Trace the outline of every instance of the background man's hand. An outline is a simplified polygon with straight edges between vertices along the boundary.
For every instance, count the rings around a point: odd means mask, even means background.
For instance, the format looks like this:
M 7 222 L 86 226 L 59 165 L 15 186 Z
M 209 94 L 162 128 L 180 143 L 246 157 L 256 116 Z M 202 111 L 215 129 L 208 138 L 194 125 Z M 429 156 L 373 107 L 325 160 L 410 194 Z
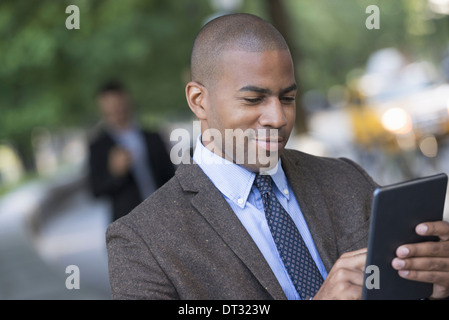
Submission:
M 113 176 L 119 177 L 125 175 L 129 170 L 131 166 L 132 160 L 130 153 L 125 149 L 120 147 L 116 147 L 110 150 L 109 156 L 109 160 L 108 164 L 109 170 Z

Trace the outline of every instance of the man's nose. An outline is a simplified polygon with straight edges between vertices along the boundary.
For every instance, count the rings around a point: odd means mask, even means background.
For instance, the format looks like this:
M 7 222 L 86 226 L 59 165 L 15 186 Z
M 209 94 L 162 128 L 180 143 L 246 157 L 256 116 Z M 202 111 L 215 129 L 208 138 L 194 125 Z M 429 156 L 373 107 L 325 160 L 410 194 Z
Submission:
M 287 125 L 287 119 L 281 102 L 278 98 L 273 97 L 269 101 L 265 106 L 259 120 L 260 125 L 265 127 L 280 128 Z

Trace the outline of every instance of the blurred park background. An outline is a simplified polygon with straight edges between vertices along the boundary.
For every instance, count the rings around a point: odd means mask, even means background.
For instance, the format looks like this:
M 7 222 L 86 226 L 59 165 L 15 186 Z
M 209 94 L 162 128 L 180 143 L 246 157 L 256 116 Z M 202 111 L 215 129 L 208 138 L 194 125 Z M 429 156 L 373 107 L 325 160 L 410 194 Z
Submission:
M 300 88 L 297 99 L 298 120 L 289 144 L 291 148 L 323 156 L 349 157 L 359 163 L 382 185 L 441 172 L 449 172 L 449 0 L 151 0 L 45 0 L 33 1 L 0 0 L 0 299 L 110 299 L 104 232 L 110 220 L 108 203 L 92 197 L 86 187 L 86 161 L 88 140 L 99 119 L 95 97 L 99 85 L 112 78 L 123 81 L 133 97 L 142 126 L 162 132 L 168 147 L 178 141 L 170 141 L 170 133 L 177 128 L 192 130 L 193 117 L 185 101 L 184 87 L 189 78 L 189 58 L 194 37 L 204 23 L 216 16 L 231 12 L 246 12 L 256 14 L 272 22 L 285 36 L 290 45 L 295 62 L 297 80 Z M 66 7 L 73 4 L 79 7 L 80 29 L 66 29 Z M 79 266 L 80 289 L 69 290 L 66 286 L 68 265 Z M 379 28 L 369 28 L 367 22 L 375 11 L 366 11 L 371 4 L 379 8 Z

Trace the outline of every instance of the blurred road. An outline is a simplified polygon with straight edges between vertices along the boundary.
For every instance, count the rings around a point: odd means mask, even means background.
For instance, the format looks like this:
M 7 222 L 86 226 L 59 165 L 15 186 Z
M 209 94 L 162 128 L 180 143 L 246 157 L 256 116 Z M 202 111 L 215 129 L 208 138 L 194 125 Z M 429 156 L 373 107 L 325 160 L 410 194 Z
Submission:
M 109 222 L 109 211 L 106 205 L 91 198 L 86 189 L 82 178 L 66 177 L 62 176 L 56 181 L 32 183 L 0 199 L 0 299 L 17 300 L 73 300 L 99 300 L 110 299 L 107 269 L 107 255 L 104 240 L 104 233 Z M 76 265 L 79 269 L 80 288 L 69 290 L 66 286 L 66 280 L 71 274 L 66 272 L 66 267 L 70 265 Z

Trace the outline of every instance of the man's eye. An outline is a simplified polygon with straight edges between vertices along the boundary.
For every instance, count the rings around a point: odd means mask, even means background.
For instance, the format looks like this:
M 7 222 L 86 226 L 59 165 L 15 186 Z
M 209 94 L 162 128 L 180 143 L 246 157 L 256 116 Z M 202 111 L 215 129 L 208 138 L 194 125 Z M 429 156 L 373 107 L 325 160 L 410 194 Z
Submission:
M 254 104 L 259 102 L 263 99 L 259 98 L 244 98 L 244 102 L 245 101 L 249 103 Z
M 291 103 L 295 101 L 295 97 L 282 97 L 280 100 L 285 103 Z

